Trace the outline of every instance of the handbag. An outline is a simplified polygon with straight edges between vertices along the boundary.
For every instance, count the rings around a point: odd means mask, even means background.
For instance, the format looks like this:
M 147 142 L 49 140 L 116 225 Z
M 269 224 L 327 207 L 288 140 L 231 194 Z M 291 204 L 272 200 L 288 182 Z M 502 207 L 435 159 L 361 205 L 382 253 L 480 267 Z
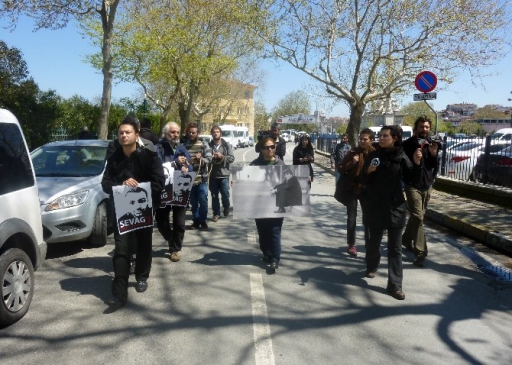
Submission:
M 346 206 L 349 198 L 353 193 L 352 189 L 354 184 L 354 175 L 346 173 L 342 173 L 339 178 L 336 184 L 336 190 L 335 188 L 334 198 L 339 202 Z

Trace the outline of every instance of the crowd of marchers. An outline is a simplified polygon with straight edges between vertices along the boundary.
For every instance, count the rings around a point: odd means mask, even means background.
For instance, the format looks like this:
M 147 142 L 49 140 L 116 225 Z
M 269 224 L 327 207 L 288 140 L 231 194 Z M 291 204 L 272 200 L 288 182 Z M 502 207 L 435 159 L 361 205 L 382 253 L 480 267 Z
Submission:
M 345 134 L 339 144 L 334 147 L 331 156 L 331 165 L 336 171 L 336 198 L 347 208 L 347 242 L 349 255 L 356 256 L 358 252 L 355 238 L 357 206 L 359 201 L 363 212 L 364 238 L 367 278 L 374 278 L 380 263 L 380 245 L 385 231 L 388 236 L 388 291 L 395 299 L 405 299 L 403 291 L 402 246 L 415 252 L 415 265 L 423 266 L 428 252 L 423 226 L 423 219 L 436 171 L 438 145 L 429 140 L 430 120 L 420 117 L 415 124 L 415 135 L 403 142 L 400 126 L 383 126 L 376 144 L 371 129 L 361 130 L 358 146 L 350 147 Z M 166 179 L 163 166 L 167 163 L 187 177 L 181 183 L 191 185 L 188 194 L 193 223 L 187 229 L 208 230 L 208 192 L 211 196 L 212 223 L 230 214 L 230 166 L 235 159 L 231 145 L 223 139 L 221 126 L 213 126 L 210 131 L 212 138 L 209 143 L 198 138 L 201 132 L 196 122 L 186 125 L 186 135 L 181 137 L 179 124 L 170 122 L 165 125 L 160 138 L 153 133 L 149 120 L 138 121 L 134 116 L 126 116 L 119 125 L 117 132 L 118 138 L 110 144 L 107 154 L 107 165 L 102 182 L 103 190 L 112 197 L 114 186 L 126 185 L 136 193 L 140 183 L 150 183 L 151 196 L 131 197 L 132 202 L 151 200 L 157 229 L 168 243 L 170 261 L 175 262 L 180 260 L 186 229 L 186 206 L 159 204 Z M 135 290 L 141 293 L 147 291 L 152 259 L 152 226 L 121 233 L 118 226 L 114 226 L 115 248 L 113 258 L 114 278 L 111 285 L 112 295 L 107 304 L 118 308 L 127 302 L 129 275 L 133 272 L 136 281 Z M 281 233 L 284 217 L 255 218 L 260 249 L 271 270 L 278 269 L 281 255 Z M 258 166 L 285 166 L 286 141 L 281 138 L 279 124 L 273 124 L 268 135 L 258 141 L 254 150 L 260 155 L 249 165 Z M 309 187 L 313 181 L 314 150 L 309 135 L 303 134 L 293 150 L 293 164 L 309 166 Z M 292 186 L 293 178 L 291 170 L 283 168 L 284 186 Z M 282 202 L 275 213 L 286 213 Z M 411 214 L 406 228 L 406 208 Z M 194 180 L 189 174 L 195 171 Z

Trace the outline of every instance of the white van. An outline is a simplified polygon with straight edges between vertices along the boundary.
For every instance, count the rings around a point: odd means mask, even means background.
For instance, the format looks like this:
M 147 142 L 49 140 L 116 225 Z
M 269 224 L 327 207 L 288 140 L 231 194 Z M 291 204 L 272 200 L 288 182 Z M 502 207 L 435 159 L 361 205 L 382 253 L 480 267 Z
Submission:
M 219 127 L 221 128 L 222 132 L 222 137 L 225 141 L 231 145 L 234 150 L 238 147 L 238 139 L 236 136 L 236 127 L 233 125 L 220 125 Z
M 404 141 L 409 138 L 412 137 L 413 133 L 413 128 L 409 126 L 399 126 L 401 127 L 403 132 L 402 135 L 402 141 Z M 368 127 L 374 132 L 375 136 L 375 142 L 376 140 L 377 142 L 379 133 L 382 127 L 383 126 L 374 126 L 372 127 Z
M 237 146 L 240 147 L 248 147 L 249 145 L 249 130 L 247 127 L 237 126 L 235 131 L 235 135 L 237 139 Z
M 491 141 L 493 144 L 510 143 L 512 142 L 512 128 L 504 128 L 497 131 L 493 134 L 491 136 Z
M 47 246 L 43 239 L 43 230 L 37 184 L 32 163 L 24 136 L 18 121 L 12 113 L 0 108 L 0 279 L 2 298 L 0 302 L 0 326 L 9 325 L 21 319 L 28 311 L 34 292 L 34 272 L 43 262 L 46 256 Z

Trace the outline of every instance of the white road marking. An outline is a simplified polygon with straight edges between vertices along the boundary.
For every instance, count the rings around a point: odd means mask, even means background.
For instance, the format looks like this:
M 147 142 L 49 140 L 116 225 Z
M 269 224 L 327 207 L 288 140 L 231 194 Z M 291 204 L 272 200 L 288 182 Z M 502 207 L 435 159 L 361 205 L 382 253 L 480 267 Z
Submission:
M 250 275 L 251 297 L 252 304 L 253 326 L 255 349 L 255 357 L 256 365 L 275 365 L 275 360 L 273 350 L 269 323 L 265 297 L 263 283 L 261 274 L 252 273 Z

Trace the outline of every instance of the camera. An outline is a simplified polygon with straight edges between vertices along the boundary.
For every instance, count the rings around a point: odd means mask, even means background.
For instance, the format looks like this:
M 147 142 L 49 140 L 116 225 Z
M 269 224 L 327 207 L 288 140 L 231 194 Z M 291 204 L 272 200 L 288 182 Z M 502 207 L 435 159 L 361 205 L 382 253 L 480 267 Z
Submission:
M 443 138 L 439 135 L 434 135 L 432 136 L 431 136 L 427 139 L 428 143 L 432 143 L 441 144 L 443 143 Z

